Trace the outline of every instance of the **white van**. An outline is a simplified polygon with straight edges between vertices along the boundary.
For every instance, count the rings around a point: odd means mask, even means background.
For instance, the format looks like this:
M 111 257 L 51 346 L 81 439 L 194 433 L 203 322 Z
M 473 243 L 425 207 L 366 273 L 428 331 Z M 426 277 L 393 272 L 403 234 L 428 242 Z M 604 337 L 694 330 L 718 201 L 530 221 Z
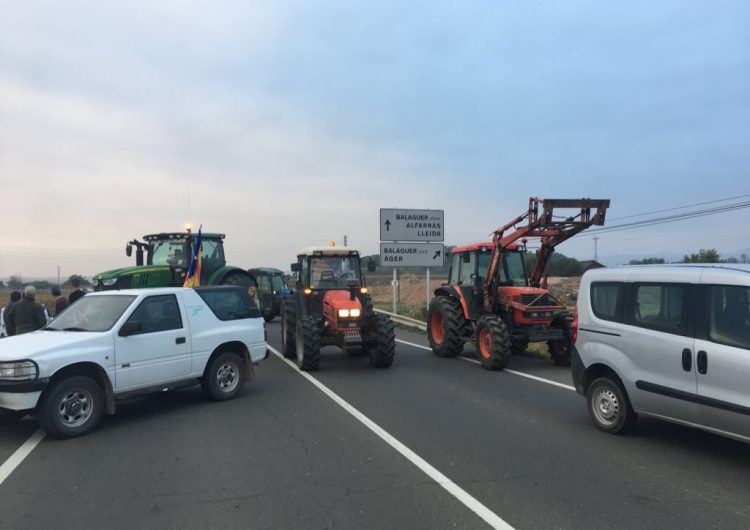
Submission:
M 574 326 L 576 341 L 572 359 L 573 380 L 577 391 L 586 397 L 589 412 L 596 427 L 610 433 L 624 432 L 634 424 L 638 414 L 652 416 L 750 442 L 750 266 L 730 264 L 690 264 L 603 268 L 585 272 L 581 283 Z

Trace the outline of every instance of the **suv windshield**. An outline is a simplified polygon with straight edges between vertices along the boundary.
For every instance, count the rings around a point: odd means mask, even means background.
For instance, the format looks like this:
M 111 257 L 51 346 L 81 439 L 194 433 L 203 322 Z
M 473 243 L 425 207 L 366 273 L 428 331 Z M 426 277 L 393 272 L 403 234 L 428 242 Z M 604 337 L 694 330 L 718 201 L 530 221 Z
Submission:
M 346 281 L 354 279 L 359 280 L 360 276 L 359 262 L 359 258 L 355 256 L 314 256 L 310 258 L 310 286 L 314 289 L 339 288 L 347 288 Z
M 110 330 L 136 297 L 123 295 L 98 295 L 96 296 L 84 296 L 70 306 L 56 318 L 45 329 L 56 331 L 89 331 L 98 332 Z
M 500 273 L 500 283 L 504 285 L 523 286 L 527 286 L 527 280 L 524 263 L 524 255 L 522 252 L 514 251 L 505 251 L 503 254 L 503 260 L 504 266 Z

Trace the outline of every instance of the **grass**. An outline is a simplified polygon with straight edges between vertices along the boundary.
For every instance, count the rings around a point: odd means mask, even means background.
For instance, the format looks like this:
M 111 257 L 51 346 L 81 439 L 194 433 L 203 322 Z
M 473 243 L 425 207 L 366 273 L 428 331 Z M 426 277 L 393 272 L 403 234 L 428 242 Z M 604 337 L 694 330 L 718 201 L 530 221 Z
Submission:
M 400 303 L 398 306 L 398 314 L 403 316 L 408 317 L 425 322 L 427 318 L 427 310 L 425 302 L 421 304 L 407 303 Z M 392 312 L 392 302 L 386 302 L 374 301 L 374 307 L 381 310 Z

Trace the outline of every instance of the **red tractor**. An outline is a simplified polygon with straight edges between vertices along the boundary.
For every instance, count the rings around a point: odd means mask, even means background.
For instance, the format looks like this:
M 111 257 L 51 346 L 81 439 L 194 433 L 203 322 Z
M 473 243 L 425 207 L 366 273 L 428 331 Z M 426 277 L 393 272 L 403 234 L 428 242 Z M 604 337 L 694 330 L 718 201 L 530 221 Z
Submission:
M 466 342 L 474 341 L 477 345 L 478 357 L 483 367 L 490 370 L 498 370 L 507 366 L 512 353 L 523 351 L 530 342 L 547 342 L 551 356 L 556 364 L 569 365 L 575 330 L 574 316 L 564 311 L 566 306 L 548 292 L 546 269 L 555 247 L 569 238 L 593 225 L 603 225 L 610 200 L 576 199 L 546 199 L 530 198 L 528 211 L 494 232 L 492 241 L 454 248 L 448 283 L 436 289 L 428 314 L 428 337 L 433 353 L 441 357 L 452 357 L 461 353 Z M 527 239 L 535 237 L 541 241 L 532 273 L 527 273 L 525 256 Z M 560 216 L 560 209 L 570 213 L 573 208 L 573 214 Z M 526 226 L 517 227 L 525 219 Z
M 318 370 L 321 346 L 335 345 L 351 355 L 368 355 L 371 367 L 388 368 L 392 364 L 395 354 L 395 327 L 389 317 L 375 312 L 360 269 L 360 257 L 358 251 L 351 247 L 331 247 L 312 247 L 304 249 L 298 254 L 298 261 L 291 266 L 293 272 L 297 274 L 296 286 L 284 300 L 282 308 L 282 352 L 286 358 L 295 358 L 300 370 L 313 371 Z M 374 270 L 374 262 L 368 262 L 368 270 Z

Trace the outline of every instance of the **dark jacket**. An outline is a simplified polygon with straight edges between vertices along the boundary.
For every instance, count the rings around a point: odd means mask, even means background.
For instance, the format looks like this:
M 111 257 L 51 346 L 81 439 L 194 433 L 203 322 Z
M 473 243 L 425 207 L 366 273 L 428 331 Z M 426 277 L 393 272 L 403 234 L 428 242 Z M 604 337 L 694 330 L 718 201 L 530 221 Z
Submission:
M 79 299 L 84 296 L 85 292 L 81 289 L 80 288 L 73 291 L 69 294 L 69 300 L 70 304 L 72 304 Z
M 43 307 L 32 299 L 28 298 L 21 298 L 23 299 L 14 305 L 6 316 L 6 326 L 9 336 L 18 335 L 39 329 L 46 325 L 46 320 Z
M 59 315 L 63 310 L 69 306 L 69 302 L 67 298 L 61 296 L 55 300 L 55 316 Z

